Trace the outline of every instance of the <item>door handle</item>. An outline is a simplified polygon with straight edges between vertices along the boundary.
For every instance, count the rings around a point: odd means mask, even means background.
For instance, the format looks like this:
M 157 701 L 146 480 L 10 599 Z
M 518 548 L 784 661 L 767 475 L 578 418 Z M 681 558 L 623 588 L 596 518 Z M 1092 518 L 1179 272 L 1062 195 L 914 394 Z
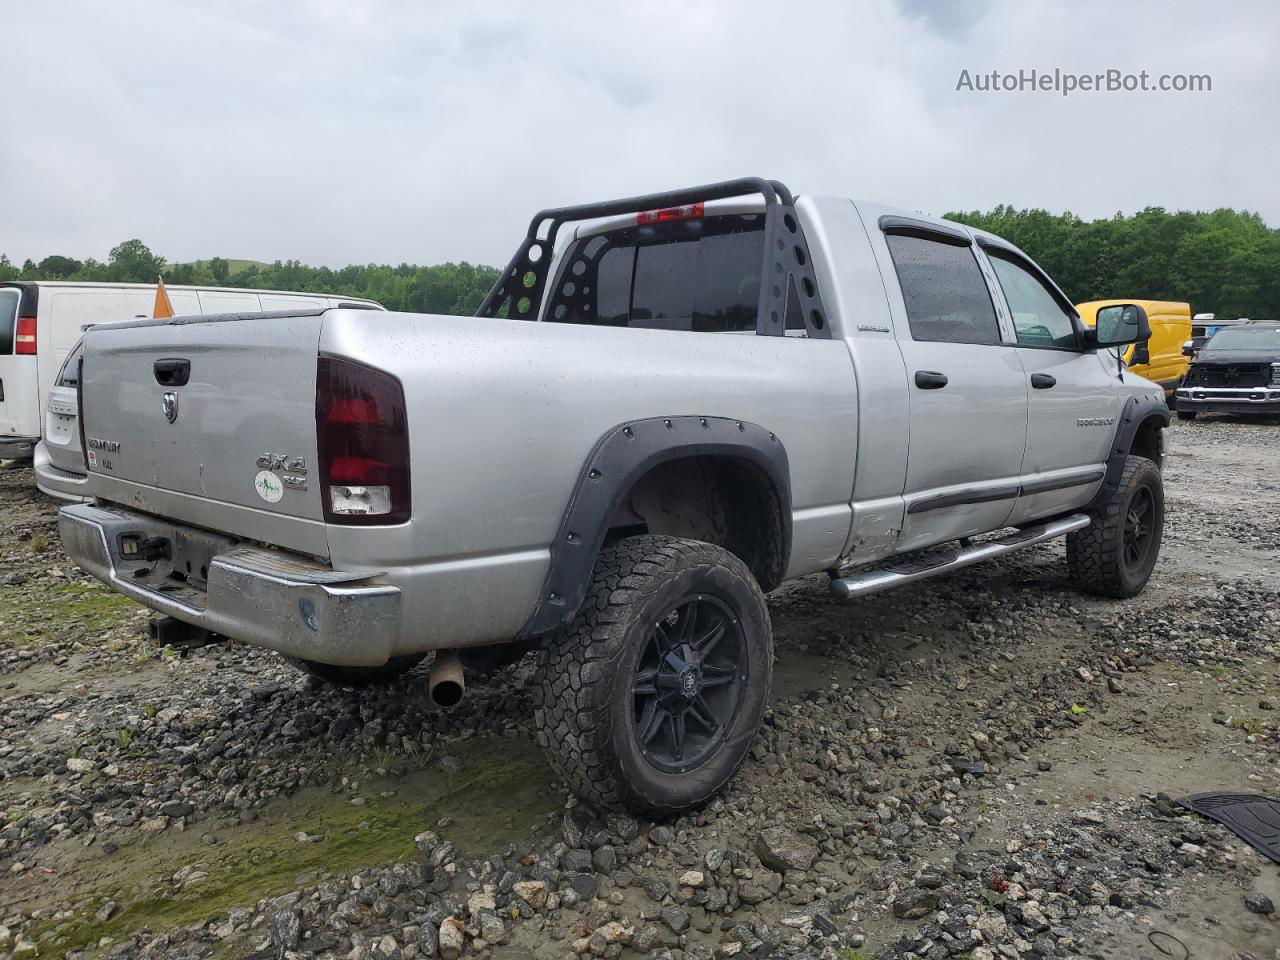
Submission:
M 1051 375 L 1042 373 L 1032 373 L 1030 380 L 1032 387 L 1036 389 L 1046 389 L 1054 387 L 1057 383 L 1056 378 Z
M 156 382 L 164 386 L 183 386 L 188 383 L 190 374 L 190 361 L 186 359 L 175 358 L 155 360 L 153 370 Z
M 946 375 L 935 371 L 927 371 L 921 370 L 914 373 L 914 382 L 917 387 L 925 390 L 940 389 L 944 387 L 948 384 L 948 379 Z

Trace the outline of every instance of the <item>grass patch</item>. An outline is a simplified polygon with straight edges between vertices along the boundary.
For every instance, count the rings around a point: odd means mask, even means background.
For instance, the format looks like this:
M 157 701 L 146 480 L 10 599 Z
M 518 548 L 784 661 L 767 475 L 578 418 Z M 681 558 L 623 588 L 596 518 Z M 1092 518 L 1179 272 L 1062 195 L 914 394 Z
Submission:
M 353 804 L 351 795 L 314 787 L 264 809 L 261 821 L 220 830 L 217 846 L 202 845 L 199 827 L 182 832 L 166 831 L 81 863 L 83 882 L 58 891 L 77 905 L 73 917 L 41 924 L 30 933 L 45 957 L 87 948 L 106 936 L 118 942 L 144 929 L 158 932 L 203 923 L 226 915 L 230 910 L 295 889 L 301 876 L 343 875 L 365 867 L 416 858 L 413 836 L 448 816 L 452 824 L 438 833 L 469 855 L 484 855 L 526 835 L 564 802 L 538 752 L 524 740 L 468 740 L 462 755 L 463 770 L 449 775 L 437 766 L 397 779 L 382 779 L 362 784 L 363 805 Z M 169 879 L 182 867 L 197 869 L 206 876 L 179 888 Z M 119 913 L 103 923 L 93 915 L 107 899 L 120 903 Z M 298 842 L 298 832 L 323 838 L 316 842 Z M 383 799 L 380 794 L 393 789 L 397 795 Z
M 1251 735 L 1259 735 L 1265 732 L 1266 726 L 1260 719 L 1250 717 L 1232 716 L 1230 723 L 1233 729 L 1240 730 Z
M 0 587 L 0 641 L 15 646 L 36 646 L 56 640 L 85 638 L 101 643 L 101 632 L 117 629 L 127 624 L 129 614 L 142 608 L 131 600 L 100 585 L 35 583 L 19 586 Z

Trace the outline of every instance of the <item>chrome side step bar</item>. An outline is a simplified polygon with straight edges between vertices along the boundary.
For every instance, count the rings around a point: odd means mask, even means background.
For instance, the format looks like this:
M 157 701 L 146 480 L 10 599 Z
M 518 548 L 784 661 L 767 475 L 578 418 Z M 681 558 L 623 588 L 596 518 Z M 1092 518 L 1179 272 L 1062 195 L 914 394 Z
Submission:
M 903 557 L 891 565 L 844 577 L 833 577 L 829 586 L 833 595 L 844 600 L 865 596 L 960 569 L 1084 529 L 1092 522 L 1086 514 L 1075 514 L 1057 520 L 1028 526 L 1003 537 L 956 549 L 939 556 L 910 559 Z

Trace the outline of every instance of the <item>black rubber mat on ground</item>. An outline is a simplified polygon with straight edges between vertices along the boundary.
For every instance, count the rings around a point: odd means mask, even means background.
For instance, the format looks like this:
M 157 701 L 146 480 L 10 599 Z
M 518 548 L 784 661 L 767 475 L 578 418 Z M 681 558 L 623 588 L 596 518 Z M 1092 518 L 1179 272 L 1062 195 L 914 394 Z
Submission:
M 1177 802 L 1185 807 L 1221 823 L 1259 852 L 1273 861 L 1280 863 L 1280 800 L 1254 794 L 1206 792 L 1182 798 Z

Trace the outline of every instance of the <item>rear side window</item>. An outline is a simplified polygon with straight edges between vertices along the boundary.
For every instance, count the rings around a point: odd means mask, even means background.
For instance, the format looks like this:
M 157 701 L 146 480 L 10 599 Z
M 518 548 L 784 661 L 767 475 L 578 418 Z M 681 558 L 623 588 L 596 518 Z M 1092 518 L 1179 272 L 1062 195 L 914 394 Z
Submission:
M 1011 312 L 1018 343 L 1022 346 L 1077 349 L 1076 330 L 1072 316 L 1040 277 L 1013 259 L 997 250 L 988 248 L 987 253 Z
M 942 241 L 915 234 L 886 234 L 885 238 L 890 250 L 904 299 L 912 339 L 923 341 L 986 344 L 1000 344 L 999 327 L 989 291 L 971 247 Z
M 763 216 L 746 215 L 714 217 L 642 226 L 576 241 L 563 258 L 545 319 L 556 322 L 701 332 L 755 332 L 763 257 Z
M 13 353 L 16 318 L 20 299 L 20 290 L 13 288 L 0 288 L 0 355 L 8 355 Z
M 63 364 L 56 381 L 56 386 L 78 388 L 80 369 L 80 361 L 83 354 L 83 342 L 78 342 L 74 349 L 70 352 Z

